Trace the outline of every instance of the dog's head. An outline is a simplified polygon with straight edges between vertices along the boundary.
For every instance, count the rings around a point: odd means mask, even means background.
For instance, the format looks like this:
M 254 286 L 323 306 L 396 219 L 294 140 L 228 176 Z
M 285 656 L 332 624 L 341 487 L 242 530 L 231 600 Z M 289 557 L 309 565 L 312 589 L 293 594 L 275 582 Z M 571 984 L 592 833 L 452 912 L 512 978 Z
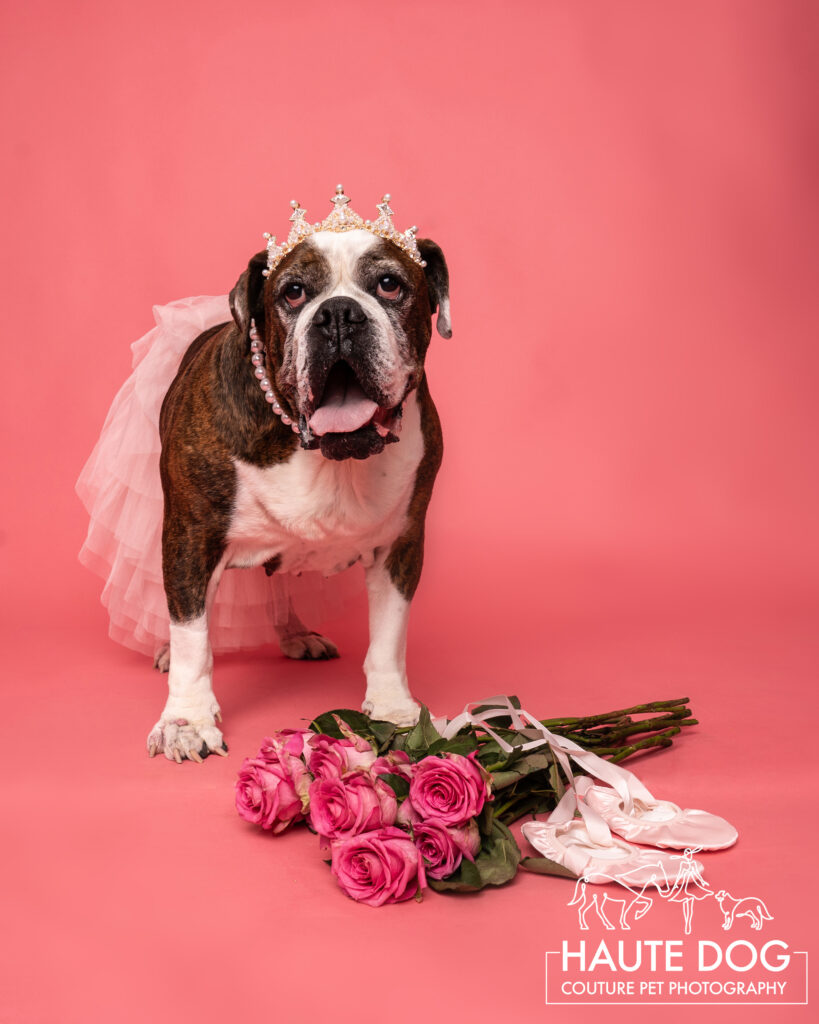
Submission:
M 269 378 L 281 406 L 299 427 L 302 447 L 319 448 L 328 459 L 364 458 L 382 451 L 386 443 L 398 440 L 396 432 L 404 400 L 422 379 L 424 359 L 431 335 L 431 318 L 437 309 L 438 334 L 450 338 L 448 270 L 442 251 L 432 240 L 416 240 L 427 267 L 423 268 L 393 243 L 364 229 L 344 232 L 319 231 L 294 248 L 265 279 L 266 252 L 255 255 L 231 294 L 231 308 L 249 353 L 248 332 L 253 319 L 265 345 Z

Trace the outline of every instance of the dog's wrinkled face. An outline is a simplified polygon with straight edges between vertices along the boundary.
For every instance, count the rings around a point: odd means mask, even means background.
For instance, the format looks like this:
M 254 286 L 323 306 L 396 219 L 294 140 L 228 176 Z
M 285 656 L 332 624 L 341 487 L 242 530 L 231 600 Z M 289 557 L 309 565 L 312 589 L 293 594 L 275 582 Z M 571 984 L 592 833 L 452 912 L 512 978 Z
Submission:
M 259 297 L 263 312 L 264 334 L 276 391 L 299 425 L 303 446 L 319 448 L 328 459 L 365 458 L 382 450 L 386 444 L 396 440 L 403 400 L 420 381 L 431 332 L 431 313 L 439 306 L 438 330 L 449 336 L 446 266 L 436 244 L 425 243 L 435 259 L 426 272 L 392 243 L 362 229 L 343 233 L 319 232 L 295 248 L 268 278 Z

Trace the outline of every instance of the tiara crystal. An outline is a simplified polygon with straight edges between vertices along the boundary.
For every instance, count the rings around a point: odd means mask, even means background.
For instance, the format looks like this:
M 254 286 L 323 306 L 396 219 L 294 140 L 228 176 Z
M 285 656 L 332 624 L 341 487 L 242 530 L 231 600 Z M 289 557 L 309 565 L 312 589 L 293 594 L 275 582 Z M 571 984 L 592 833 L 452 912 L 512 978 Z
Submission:
M 267 267 L 261 273 L 267 277 L 293 249 L 311 235 L 324 231 L 341 232 L 353 230 L 364 230 L 394 243 L 421 267 L 425 267 L 427 262 L 422 259 L 415 237 L 418 228 L 414 225 L 401 234 L 392 223 L 393 212 L 389 205 L 391 194 L 385 194 L 377 207 L 379 214 L 375 221 L 365 220 L 350 207 L 350 198 L 344 194 L 343 186 L 339 184 L 331 201 L 334 207 L 325 219 L 311 225 L 306 219 L 306 211 L 297 200 L 291 200 L 292 213 L 289 219 L 292 226 L 285 242 L 277 245 L 275 236 L 265 232 L 267 255 Z

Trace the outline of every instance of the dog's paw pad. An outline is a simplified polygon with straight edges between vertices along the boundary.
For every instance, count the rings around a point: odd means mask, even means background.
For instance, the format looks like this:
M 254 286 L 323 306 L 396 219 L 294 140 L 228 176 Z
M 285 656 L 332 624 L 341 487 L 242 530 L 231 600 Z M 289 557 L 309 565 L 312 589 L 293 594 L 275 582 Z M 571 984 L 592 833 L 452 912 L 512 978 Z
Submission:
M 169 672 L 170 658 L 170 645 L 166 643 L 161 646 L 156 652 L 153 665 L 155 669 L 163 673 Z
M 214 719 L 205 719 L 194 722 L 184 718 L 160 719 L 149 734 L 146 744 L 150 757 L 162 752 L 167 759 L 181 763 L 185 760 L 201 762 L 212 753 L 227 757 L 227 747 Z
M 387 721 L 399 727 L 405 727 L 417 724 L 420 714 L 420 706 L 413 700 L 401 703 L 393 702 L 379 702 L 366 699 L 362 705 L 362 711 L 372 719 L 379 721 Z
M 331 640 L 313 631 L 295 634 L 280 640 L 281 651 L 289 658 L 304 660 L 325 660 L 339 657 L 338 648 Z

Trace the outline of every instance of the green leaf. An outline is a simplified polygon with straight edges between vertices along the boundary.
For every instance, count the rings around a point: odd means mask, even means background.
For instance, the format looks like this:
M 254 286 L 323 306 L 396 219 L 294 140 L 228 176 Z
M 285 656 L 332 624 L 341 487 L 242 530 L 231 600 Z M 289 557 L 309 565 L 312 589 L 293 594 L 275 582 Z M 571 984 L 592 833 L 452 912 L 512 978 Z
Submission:
M 494 793 L 502 790 L 517 783 L 522 777 L 520 773 L 514 770 L 509 770 L 501 769 L 491 773 L 491 786 Z
M 485 767 L 497 770 L 509 768 L 528 756 L 522 748 L 529 741 L 529 737 L 513 731 L 500 728 L 495 730 L 500 738 L 510 745 L 512 749 L 508 751 L 501 748 L 500 744 L 494 740 L 480 740 L 478 759 Z M 542 753 L 539 749 L 536 753 Z
M 492 790 L 501 790 L 516 783 L 527 776 L 549 770 L 553 767 L 553 760 L 551 754 L 535 751 L 521 757 L 510 766 L 492 772 Z
M 520 860 L 520 867 L 525 870 L 533 873 L 577 879 L 579 877 L 562 865 L 547 858 L 543 857 L 527 857 Z
M 452 753 L 467 756 L 478 749 L 478 743 L 474 736 L 466 734 L 456 736 L 449 740 L 439 737 L 428 746 L 427 755 L 433 755 L 441 753 Z
M 504 697 L 504 703 L 496 703 L 488 702 L 475 707 L 472 714 L 478 714 L 484 711 L 504 707 L 506 701 L 519 711 L 521 707 L 520 699 L 514 695 L 509 695 Z M 494 728 L 493 721 L 502 721 L 502 718 L 490 720 L 490 726 Z
M 477 891 L 484 887 L 479 870 L 473 862 L 464 859 L 456 872 L 444 879 L 436 879 L 428 878 L 428 885 L 434 890 L 440 892 L 452 891 L 457 892 L 470 892 Z
M 484 837 L 481 848 L 473 864 L 464 858 L 457 872 L 445 879 L 429 879 L 429 886 L 439 892 L 451 891 L 458 892 L 476 891 L 490 885 L 496 886 L 504 884 L 512 879 L 516 873 L 521 854 L 516 842 L 508 828 L 497 820 L 493 820 L 490 834 Z
M 551 812 L 556 804 L 554 794 L 551 790 L 540 791 L 527 789 L 526 785 L 524 784 L 522 793 L 517 796 L 510 806 L 497 813 L 498 818 L 508 825 L 525 816 Z
M 308 727 L 312 731 L 339 739 L 344 737 L 334 716 L 344 721 L 353 733 L 364 738 L 378 747 L 379 752 L 387 747 L 395 733 L 396 728 L 392 723 L 376 720 L 372 720 L 361 712 L 351 709 L 339 709 L 326 712 L 312 721 Z
M 480 814 L 477 819 L 478 827 L 481 835 L 487 835 L 491 834 L 494 815 L 494 809 L 491 803 L 487 802 L 484 806 Z
M 554 791 L 556 803 L 561 799 L 565 792 L 565 787 L 557 761 L 553 761 L 549 770 L 549 775 L 553 791 Z
M 370 720 L 370 728 L 378 746 L 378 752 L 381 753 L 388 749 L 396 733 L 396 727 L 394 723 Z
M 475 862 L 484 884 L 500 885 L 509 881 L 515 876 L 521 857 L 521 853 L 513 836 L 507 827 L 495 818 L 493 822 L 493 831 L 484 841 L 482 848 Z
M 478 743 L 475 736 L 466 734 L 456 736 L 449 740 L 445 741 L 441 750 L 444 752 L 467 756 L 478 749 Z
M 506 764 L 507 754 L 502 750 L 497 742 L 493 740 L 489 740 L 480 744 L 479 749 L 478 759 L 482 765 L 487 766 L 499 763 Z
M 417 760 L 419 755 L 423 756 L 428 753 L 431 745 L 442 739 L 440 735 L 432 724 L 428 708 L 422 704 L 418 723 L 406 737 L 404 749 L 411 757 Z
M 334 716 L 341 718 L 350 728 L 356 734 L 366 738 L 373 737 L 372 723 L 370 719 L 361 712 L 350 709 L 337 709 L 320 715 L 309 724 L 308 729 L 336 738 L 343 738 Z
M 398 775 L 388 773 L 377 776 L 391 788 L 399 800 L 405 798 L 409 792 L 409 781 Z

